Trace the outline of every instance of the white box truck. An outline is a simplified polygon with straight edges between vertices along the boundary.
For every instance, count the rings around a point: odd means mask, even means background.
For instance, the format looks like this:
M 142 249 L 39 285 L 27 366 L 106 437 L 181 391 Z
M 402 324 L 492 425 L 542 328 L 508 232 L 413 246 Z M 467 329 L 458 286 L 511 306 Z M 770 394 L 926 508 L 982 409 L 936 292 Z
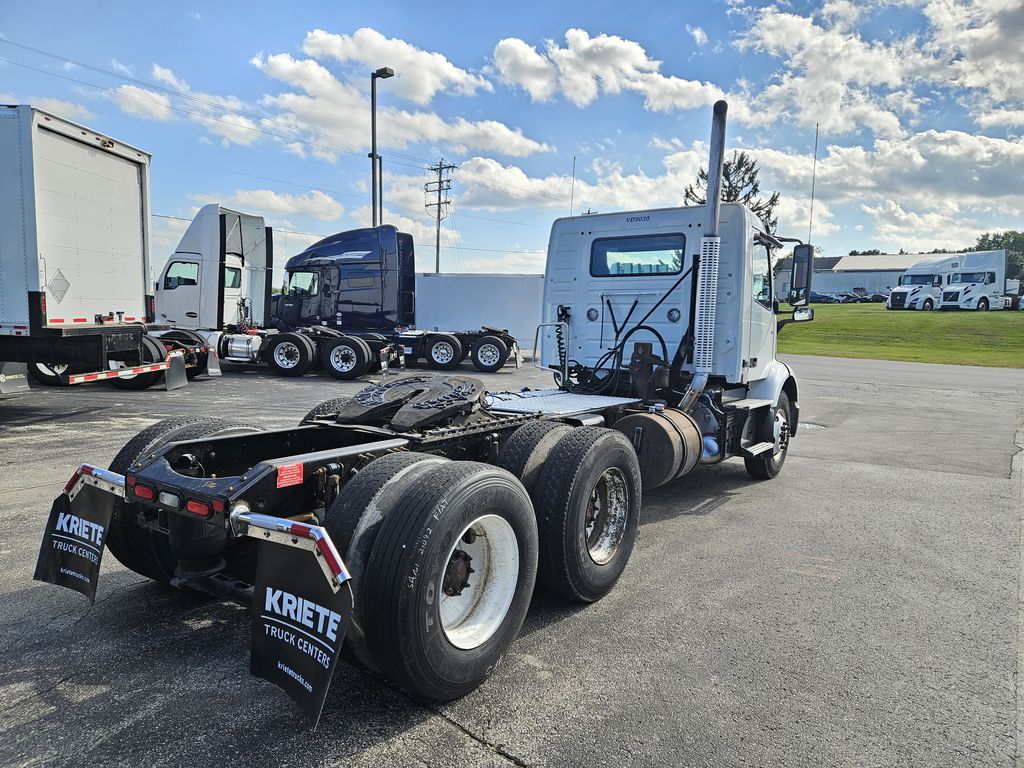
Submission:
M 149 199 L 149 153 L 31 106 L 0 104 L 0 361 L 27 366 L 30 376 L 43 384 L 70 384 L 109 379 L 121 387 L 135 389 L 152 385 L 168 370 L 170 389 L 184 384 L 186 357 L 194 367 L 201 342 L 194 340 L 157 342 L 150 334 L 153 304 L 150 288 Z
M 941 310 L 954 310 L 958 309 L 983 311 L 1004 309 L 1006 305 L 1005 296 L 1007 292 L 1006 278 L 1007 254 L 1006 250 L 993 250 L 958 254 L 950 282 L 943 290 Z

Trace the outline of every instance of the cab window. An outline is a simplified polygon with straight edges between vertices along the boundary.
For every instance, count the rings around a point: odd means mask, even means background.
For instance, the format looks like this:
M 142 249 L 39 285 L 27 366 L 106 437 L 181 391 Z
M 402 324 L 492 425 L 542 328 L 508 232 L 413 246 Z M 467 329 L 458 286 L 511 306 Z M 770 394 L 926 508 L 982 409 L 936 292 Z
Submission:
M 318 293 L 319 287 L 319 276 L 317 272 L 309 271 L 295 271 L 289 275 L 287 295 L 294 298 L 314 296 Z
M 198 263 L 192 262 L 177 261 L 170 264 L 165 275 L 163 286 L 164 290 L 173 290 L 180 286 L 194 286 L 198 284 L 199 267 Z
M 677 274 L 681 272 L 686 238 L 681 234 L 638 236 L 595 240 L 592 246 L 590 274 L 597 277 L 612 277 L 646 275 L 660 275 Z
M 372 288 L 379 284 L 381 271 L 378 264 L 373 263 L 365 264 L 351 264 L 343 265 L 340 270 L 343 287 L 353 289 Z
M 234 267 L 225 267 L 224 280 L 225 288 L 230 289 L 236 289 L 240 287 L 241 283 L 241 269 Z
M 771 270 L 769 252 L 768 247 L 761 243 L 755 242 L 752 249 L 752 267 L 753 275 L 752 290 L 754 300 L 770 309 L 772 305 L 771 284 Z

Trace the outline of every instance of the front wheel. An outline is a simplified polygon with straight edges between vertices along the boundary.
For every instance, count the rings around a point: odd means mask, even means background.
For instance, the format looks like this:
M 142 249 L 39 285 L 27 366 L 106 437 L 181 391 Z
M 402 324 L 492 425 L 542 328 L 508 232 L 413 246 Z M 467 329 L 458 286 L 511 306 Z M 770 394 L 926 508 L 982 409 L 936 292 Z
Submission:
M 983 297 L 978 302 L 977 307 L 977 311 L 988 311 L 989 307 L 989 303 L 988 299 Z
M 744 457 L 745 465 L 749 474 L 758 479 L 771 479 L 777 476 L 780 472 L 788 452 L 790 435 L 791 413 L 789 400 L 786 393 L 782 392 L 779 396 L 779 401 L 769 417 L 770 421 L 764 425 L 767 437 L 773 441 L 774 445 L 773 449 L 754 457 Z
M 526 615 L 535 582 L 538 547 L 537 525 L 532 506 L 523 485 L 506 471 L 473 462 L 450 462 L 436 465 L 419 475 L 381 523 L 364 576 L 362 617 L 367 643 L 377 668 L 393 682 L 414 695 L 435 700 L 452 700 L 475 689 L 493 672 L 516 637 Z
M 922 308 L 926 311 L 931 311 L 934 307 L 932 299 L 926 299 L 923 303 Z

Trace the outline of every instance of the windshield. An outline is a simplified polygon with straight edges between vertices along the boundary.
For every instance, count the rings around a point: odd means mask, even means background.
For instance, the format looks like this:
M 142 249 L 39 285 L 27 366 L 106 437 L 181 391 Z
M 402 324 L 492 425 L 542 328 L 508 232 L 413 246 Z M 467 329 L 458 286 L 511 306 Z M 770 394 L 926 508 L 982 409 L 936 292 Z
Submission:
M 315 295 L 318 290 L 318 273 L 311 271 L 292 271 L 289 276 L 287 295 L 290 297 L 306 297 Z
M 900 285 L 931 285 L 934 277 L 930 274 L 904 275 L 900 278 Z
M 966 272 L 962 273 L 955 273 L 951 281 L 955 284 L 980 283 L 984 283 L 986 278 L 986 272 Z

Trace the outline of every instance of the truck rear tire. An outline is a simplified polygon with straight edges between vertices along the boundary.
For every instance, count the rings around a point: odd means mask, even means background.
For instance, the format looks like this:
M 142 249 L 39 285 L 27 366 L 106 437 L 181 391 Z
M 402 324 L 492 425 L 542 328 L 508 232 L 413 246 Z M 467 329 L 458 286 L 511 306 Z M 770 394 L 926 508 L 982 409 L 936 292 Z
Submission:
M 292 333 L 286 333 L 273 335 L 267 349 L 266 360 L 272 371 L 279 376 L 297 377 L 306 373 L 312 365 L 313 357 L 311 350 L 311 342 L 300 334 Z
M 472 346 L 472 362 L 478 371 L 491 373 L 500 370 L 507 360 L 509 353 L 508 345 L 501 339 L 496 336 L 488 335 L 479 338 Z
M 765 480 L 771 479 L 777 476 L 780 472 L 788 452 L 789 440 L 788 430 L 793 421 L 788 397 L 785 392 L 781 392 L 777 406 L 768 414 L 768 418 L 762 426 L 763 434 L 765 439 L 774 435 L 775 422 L 780 420 L 780 426 L 784 424 L 786 431 L 783 443 L 779 452 L 766 453 L 753 457 L 745 457 L 744 462 L 748 473 L 755 478 Z
M 324 368 L 331 377 L 340 380 L 354 380 L 365 374 L 370 364 L 372 355 L 369 347 L 364 340 L 346 335 L 324 344 L 321 358 Z
M 536 508 L 535 488 L 544 465 L 554 446 L 563 436 L 571 431 L 572 427 L 560 422 L 541 420 L 537 420 L 528 423 L 515 430 L 500 448 L 498 465 L 519 479 L 533 499 Z
M 340 411 L 341 407 L 349 402 L 351 398 L 347 397 L 338 397 L 322 402 L 307 413 L 300 422 L 299 426 L 303 425 L 319 416 L 331 415 L 335 415 Z
M 379 529 L 384 520 L 398 508 L 397 503 L 420 475 L 431 468 L 449 461 L 445 458 L 417 452 L 402 452 L 386 455 L 372 461 L 344 486 L 341 493 L 327 510 L 324 524 L 352 576 L 355 609 L 346 639 L 349 648 L 356 661 L 373 671 L 377 671 L 367 643 L 360 611 L 364 604 L 363 585 L 366 565 L 370 558 Z
M 36 362 L 27 364 L 27 370 L 32 379 L 43 385 L 50 386 L 68 386 L 59 378 L 63 374 L 71 373 L 72 367 L 66 363 L 46 363 Z
M 452 462 L 431 468 L 417 477 L 381 524 L 365 574 L 361 617 L 376 667 L 395 684 L 419 697 L 441 701 L 457 698 L 476 688 L 492 673 L 516 637 L 526 614 L 535 583 L 538 541 L 535 517 L 527 492 L 513 476 L 497 467 L 471 462 Z
M 120 563 L 130 570 L 155 581 L 167 583 L 174 577 L 178 561 L 171 553 L 169 538 L 166 533 L 153 531 L 140 525 L 137 520 L 139 507 L 120 498 L 115 500 L 106 546 Z M 158 422 L 143 430 L 122 447 L 109 466 L 110 471 L 123 475 L 141 458 L 170 442 L 220 434 L 229 434 L 235 431 L 258 431 L 256 427 L 236 425 L 218 419 L 190 417 L 177 417 Z
M 541 551 L 538 570 L 539 583 L 552 592 L 576 601 L 595 602 L 611 590 L 625 568 L 633 548 L 639 523 L 642 483 L 638 459 L 630 441 L 620 432 L 606 428 L 581 427 L 561 436 L 546 461 L 535 493 Z
M 157 383 L 164 374 L 160 371 L 155 372 L 132 374 L 127 377 L 119 377 L 110 379 L 110 383 L 116 388 L 126 390 L 140 390 L 148 388 Z M 144 365 L 164 361 L 166 357 L 166 349 L 153 338 L 147 335 L 142 335 L 142 342 L 143 360 L 137 365 Z
M 428 366 L 437 370 L 452 370 L 458 367 L 463 358 L 463 346 L 457 337 L 447 334 L 439 334 L 430 337 L 425 355 Z
M 203 337 L 196 333 L 186 330 L 172 330 L 163 334 L 157 338 L 158 342 L 164 339 L 175 341 L 190 346 L 206 346 L 207 342 Z M 208 352 L 201 352 L 196 354 L 196 358 L 195 365 L 186 368 L 186 377 L 191 380 L 206 372 L 208 363 Z

